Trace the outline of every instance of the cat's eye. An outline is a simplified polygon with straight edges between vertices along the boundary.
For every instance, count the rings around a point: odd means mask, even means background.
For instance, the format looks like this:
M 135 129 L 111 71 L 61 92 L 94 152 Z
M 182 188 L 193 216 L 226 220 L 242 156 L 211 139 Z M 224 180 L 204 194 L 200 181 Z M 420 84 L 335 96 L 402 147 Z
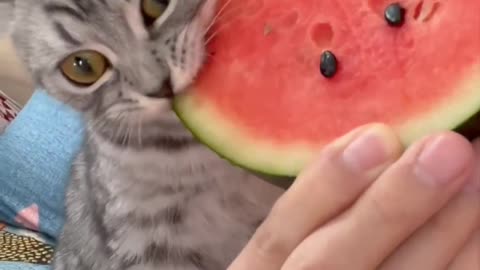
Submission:
M 165 12 L 168 7 L 170 0 L 141 0 L 141 8 L 145 22 L 147 25 L 151 25 Z
M 95 51 L 87 50 L 74 53 L 67 57 L 61 64 L 60 68 L 64 76 L 71 81 L 76 84 L 83 86 L 89 86 L 94 84 L 104 75 L 108 68 L 109 63 L 105 56 Z

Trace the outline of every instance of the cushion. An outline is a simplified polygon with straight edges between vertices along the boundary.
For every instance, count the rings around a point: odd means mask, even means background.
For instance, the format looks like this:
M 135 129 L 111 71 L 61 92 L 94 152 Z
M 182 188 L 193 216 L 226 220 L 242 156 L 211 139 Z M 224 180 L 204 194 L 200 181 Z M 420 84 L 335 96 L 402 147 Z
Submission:
M 0 137 L 0 209 L 0 219 L 10 224 L 20 226 L 43 233 L 55 239 L 58 235 L 63 225 L 64 213 L 64 192 L 69 179 L 71 164 L 82 144 L 84 131 L 82 119 L 78 112 L 52 98 L 42 90 L 37 90 L 23 109 Z

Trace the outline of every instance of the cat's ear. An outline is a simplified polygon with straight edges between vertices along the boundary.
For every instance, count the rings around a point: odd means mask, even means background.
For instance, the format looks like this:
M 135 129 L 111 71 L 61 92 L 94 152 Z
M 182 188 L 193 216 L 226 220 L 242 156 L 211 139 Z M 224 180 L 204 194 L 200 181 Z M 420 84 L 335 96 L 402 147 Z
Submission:
M 14 10 L 15 0 L 0 0 L 0 39 L 1 39 L 10 32 L 14 17 Z

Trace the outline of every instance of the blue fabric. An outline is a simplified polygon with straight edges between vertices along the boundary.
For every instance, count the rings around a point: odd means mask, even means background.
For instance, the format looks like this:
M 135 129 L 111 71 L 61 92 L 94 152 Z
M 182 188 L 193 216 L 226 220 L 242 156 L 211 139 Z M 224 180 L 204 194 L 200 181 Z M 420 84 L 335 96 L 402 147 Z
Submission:
M 82 119 L 78 113 L 69 107 L 62 104 L 49 96 L 43 90 L 38 90 L 12 123 L 8 127 L 4 134 L 0 136 L 0 219 L 8 223 L 22 226 L 37 230 L 55 239 L 59 233 L 64 221 L 64 191 L 69 179 L 71 164 L 82 143 L 84 131 Z M 5 268 L 1 265 L 2 269 L 18 269 L 16 268 Z
M 51 270 L 51 266 L 45 265 L 38 265 L 22 263 L 14 263 L 4 262 L 0 262 L 0 269 L 3 270 Z

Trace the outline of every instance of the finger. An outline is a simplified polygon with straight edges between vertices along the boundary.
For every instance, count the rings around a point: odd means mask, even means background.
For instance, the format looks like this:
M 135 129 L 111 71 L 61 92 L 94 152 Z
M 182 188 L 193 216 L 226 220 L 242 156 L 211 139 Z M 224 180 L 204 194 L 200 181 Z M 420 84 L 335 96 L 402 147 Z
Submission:
M 480 269 L 480 230 L 479 229 L 470 239 L 464 247 L 455 258 L 452 262 L 447 269 L 450 270 L 476 270 Z
M 259 228 L 249 243 L 229 268 L 231 270 L 259 269 L 266 270 L 278 270 L 292 250 L 313 230 L 333 217 L 354 202 L 359 196 L 378 176 L 389 165 L 400 156 L 402 149 L 401 145 L 392 131 L 383 125 L 376 124 L 359 128 L 324 148 L 319 158 L 300 175 L 292 186 L 278 201 L 265 221 Z
M 286 262 L 282 270 L 316 269 L 344 269 L 369 270 L 374 269 L 404 240 L 428 219 L 436 213 L 461 187 L 471 172 L 473 161 L 473 150 L 469 142 L 454 133 L 445 133 L 422 141 L 414 145 L 371 186 L 362 196 L 355 205 L 344 214 L 309 236 L 292 254 Z
M 430 270 L 445 269 L 468 240 L 476 229 L 478 225 L 480 213 L 480 187 L 480 167 L 477 166 L 474 173 L 465 186 L 464 191 L 459 193 L 451 202 L 423 226 L 418 230 L 400 248 L 396 249 L 394 254 L 383 263 L 381 270 L 406 270 L 415 269 Z M 477 141 L 474 145 L 475 155 L 475 164 L 480 164 L 480 142 Z M 480 259 L 480 253 L 478 255 Z

